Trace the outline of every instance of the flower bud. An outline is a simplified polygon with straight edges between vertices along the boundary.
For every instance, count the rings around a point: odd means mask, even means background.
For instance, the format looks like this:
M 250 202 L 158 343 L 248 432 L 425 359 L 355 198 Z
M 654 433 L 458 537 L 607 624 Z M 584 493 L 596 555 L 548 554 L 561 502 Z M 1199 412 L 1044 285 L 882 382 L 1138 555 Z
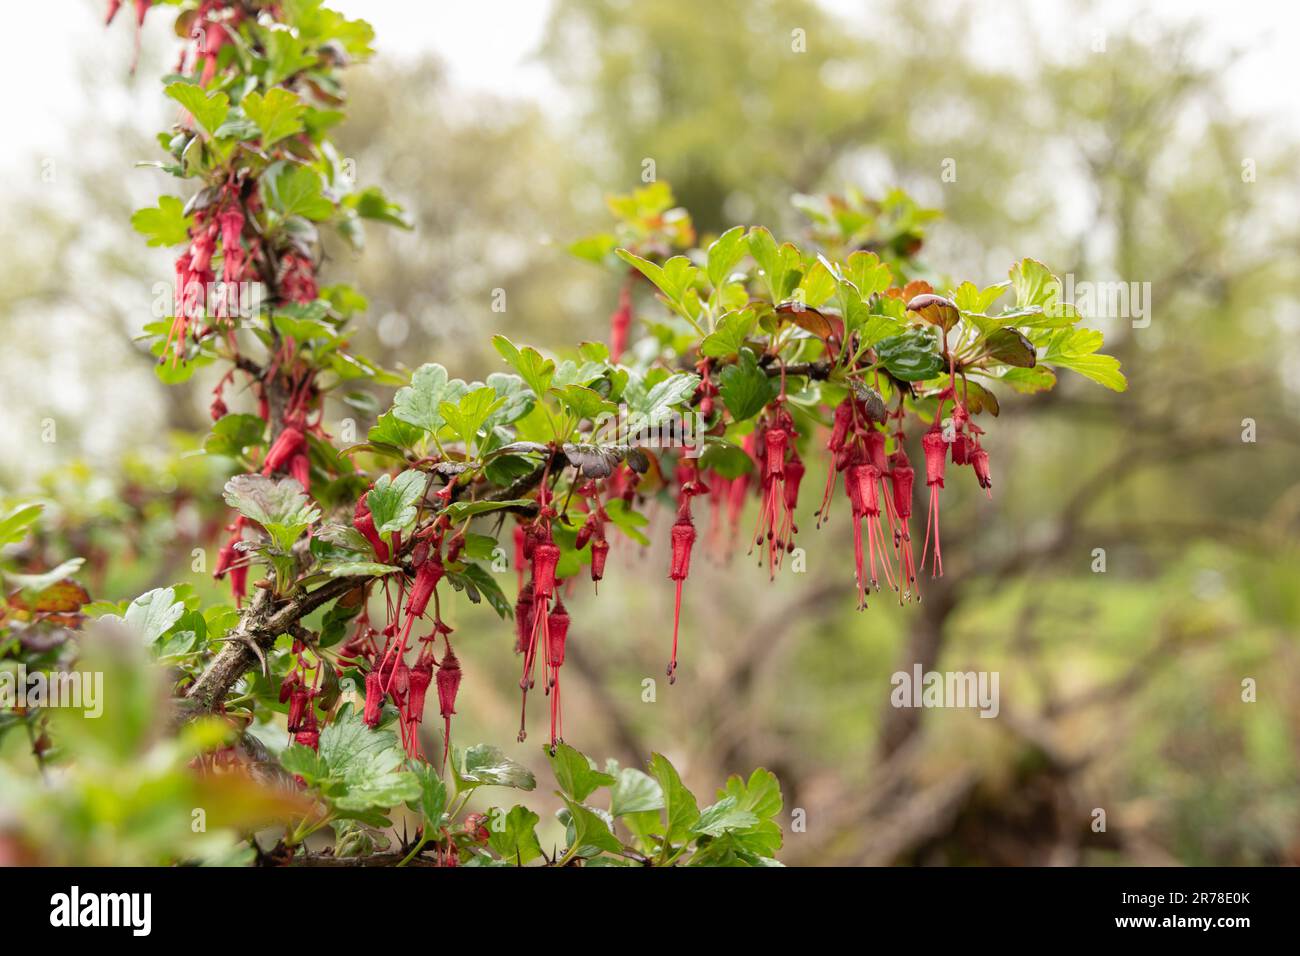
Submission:
M 682 514 L 673 525 L 671 532 L 672 555 L 669 579 L 676 581 L 686 580 L 689 573 L 691 551 L 696 537 L 696 532 L 690 515 Z

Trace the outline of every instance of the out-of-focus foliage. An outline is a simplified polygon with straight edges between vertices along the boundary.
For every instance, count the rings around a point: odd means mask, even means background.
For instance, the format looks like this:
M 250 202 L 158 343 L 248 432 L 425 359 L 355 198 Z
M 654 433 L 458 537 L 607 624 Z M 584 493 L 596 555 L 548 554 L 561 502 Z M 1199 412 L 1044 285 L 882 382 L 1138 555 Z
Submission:
M 970 532 L 945 548 L 969 585 L 928 593 L 919 617 L 877 608 L 864 620 L 835 597 L 851 582 L 843 523 L 808 535 L 807 576 L 783 575 L 771 586 L 746 561 L 698 571 L 696 616 L 712 635 L 689 662 L 696 676 L 647 702 L 641 681 L 662 671 L 655 648 L 671 623 L 671 596 L 612 580 L 600 602 L 580 603 L 570 647 L 570 711 L 600 714 L 608 736 L 583 748 L 637 760 L 648 741 L 677 740 L 671 759 L 698 786 L 762 762 L 782 779 L 786 807 L 806 810 L 807 829 L 787 833 L 784 862 L 1100 862 L 1271 863 L 1297 860 L 1297 655 L 1297 406 L 1292 380 L 1298 284 L 1294 133 L 1238 118 L 1219 85 L 1225 65 L 1192 54 L 1196 30 L 1173 25 L 1146 42 L 1111 34 L 1105 53 L 1028 36 L 1005 69 L 975 62 L 968 38 L 980 7 L 875 6 L 865 30 L 805 3 L 623 4 L 561 0 L 546 55 L 582 108 L 577 123 L 507 101 L 494 104 L 491 121 L 381 122 L 449 91 L 427 66 L 376 63 L 354 90 L 354 118 L 341 134 L 365 181 L 384 181 L 417 221 L 416 236 L 376 236 L 357 262 L 339 252 L 334 265 L 372 293 L 372 314 L 407 332 L 372 354 L 391 367 L 481 350 L 500 331 L 551 348 L 603 334 L 617 287 L 563 253 L 567 238 L 605 228 L 602 196 L 638 185 L 646 157 L 676 187 L 704 241 L 733 220 L 783 217 L 792 234 L 800 218 L 788 195 L 901 184 L 946 217 L 929 228 L 927 253 L 991 284 L 1009 261 L 1033 252 L 1079 280 L 1151 282 L 1151 324 L 1097 318 L 1130 376 L 1124 403 L 1065 381 L 1030 422 L 1015 399 L 1003 403 L 995 505 L 959 493 L 949 515 Z M 57 316 L 53 296 L 11 292 L 18 280 L 61 293 L 68 260 L 65 251 L 7 271 L 0 324 L 40 369 L 8 394 L 51 409 L 60 364 L 75 361 L 82 382 L 134 381 L 155 424 L 186 410 L 175 392 L 164 401 L 144 357 L 134 373 L 117 362 L 147 296 L 111 321 L 80 321 L 80 341 L 35 336 L 32 316 Z M 914 662 L 941 669 L 999 669 L 1003 712 L 993 721 L 966 711 L 893 711 L 888 676 Z M 66 463 L 78 447 L 75 428 L 41 446 L 36 412 L 6 435 L 5 481 L 31 487 L 24 448 Z M 468 739 L 509 739 L 518 701 L 486 689 L 462 718 Z M 90 197 L 95 220 L 128 249 L 118 158 Z M 467 642 L 463 652 L 489 687 L 506 687 L 516 664 L 506 642 Z M 518 242 L 510 261 L 478 270 L 477 238 L 509 232 Z M 136 259 L 92 256 L 78 275 L 151 277 Z M 141 550 L 142 579 L 184 578 L 185 561 Z M 45 235 L 86 242 L 57 207 L 44 206 Z M 667 555 L 623 556 L 610 557 L 657 579 Z M 461 633 L 495 633 L 478 608 L 451 621 Z M 423 325 L 421 304 L 438 316 L 473 315 L 474 325 Z M 108 455 L 89 469 L 118 488 L 119 471 Z M 126 599 L 142 587 L 138 579 L 96 596 Z M 507 289 L 508 312 L 491 312 L 491 289 Z M 118 428 L 141 445 L 160 428 Z M 805 29 L 808 53 L 791 52 L 792 29 Z M 1259 682 L 1256 702 L 1241 700 L 1245 678 Z M 1094 808 L 1107 810 L 1107 832 L 1092 830 Z M 956 181 L 941 180 L 944 158 L 956 160 Z M 671 515 L 652 515 L 660 539 Z M 540 772 L 538 754 L 517 755 Z

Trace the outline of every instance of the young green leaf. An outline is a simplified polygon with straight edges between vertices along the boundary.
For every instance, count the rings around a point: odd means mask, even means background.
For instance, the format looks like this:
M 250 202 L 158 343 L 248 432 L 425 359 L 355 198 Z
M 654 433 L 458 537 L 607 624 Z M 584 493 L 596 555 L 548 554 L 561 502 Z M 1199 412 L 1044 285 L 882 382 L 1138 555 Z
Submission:
M 450 380 L 446 369 L 438 363 L 426 363 L 415 370 L 409 384 L 398 390 L 394 398 L 392 413 L 399 420 L 418 427 L 430 433 L 436 433 L 443 425 L 442 405 L 446 402 L 457 402 L 468 388 L 460 379 Z
M 720 374 L 719 390 L 724 403 L 736 421 L 742 421 L 754 416 L 774 398 L 780 386 L 759 367 L 753 352 L 748 347 L 740 350 L 737 363 L 725 367 Z
M 255 91 L 246 94 L 240 104 L 245 114 L 257 127 L 260 134 L 262 149 L 266 148 L 286 137 L 299 132 L 303 129 L 302 117 L 307 107 L 296 94 L 282 87 L 272 87 L 264 96 Z
M 582 802 L 599 787 L 610 786 L 615 783 L 615 778 L 598 770 L 590 759 L 566 743 L 558 743 L 554 753 L 547 753 L 557 782 L 562 790 L 575 801 Z
M 453 757 L 452 765 L 459 792 L 487 785 L 503 786 L 524 790 L 533 790 L 536 785 L 535 776 L 525 768 L 507 757 L 499 748 L 484 744 L 476 744 L 462 753 L 458 752 Z
M 200 86 L 193 83 L 177 81 L 167 86 L 163 92 L 185 108 L 200 126 L 210 134 L 214 133 L 225 120 L 229 110 L 229 97 L 223 92 L 206 93 Z
M 386 474 L 381 475 L 367 495 L 367 504 L 371 512 L 376 529 L 381 535 L 407 531 L 416 521 L 418 506 L 430 479 L 425 473 L 414 469 L 407 469 L 394 478 Z
M 748 250 L 744 227 L 735 226 L 723 233 L 707 249 L 707 278 L 714 289 L 721 288 L 738 262 L 742 259 Z
M 309 220 L 320 221 L 330 218 L 334 211 L 334 204 L 323 195 L 323 187 L 319 174 L 311 167 L 280 160 L 267 170 L 263 180 L 267 186 L 270 206 L 285 218 L 300 216 Z
M 539 815 L 522 806 L 515 806 L 501 818 L 502 811 L 496 810 L 489 826 L 489 846 L 503 861 L 525 865 L 542 855 L 542 850 L 534 829 L 540 820 Z
M 226 483 L 223 496 L 226 503 L 246 517 L 261 525 L 281 551 L 288 552 L 297 539 L 320 514 L 297 481 L 291 478 L 275 480 L 261 475 L 237 475 Z
M 175 197 L 165 195 L 160 197 L 157 207 L 147 207 L 137 210 L 132 216 L 130 221 L 133 228 L 138 232 L 148 237 L 147 245 L 165 247 L 178 245 L 189 241 L 189 230 L 193 224 L 192 217 L 185 215 L 182 201 Z
M 521 350 L 503 335 L 495 335 L 492 340 L 494 347 L 524 380 L 537 398 L 544 396 L 547 392 L 555 373 L 555 363 L 549 359 L 545 359 L 533 348 L 526 346 Z
M 650 766 L 651 773 L 659 783 L 663 794 L 667 821 L 666 839 L 670 842 L 682 841 L 689 837 L 691 828 L 698 820 L 700 815 L 695 797 L 684 785 L 674 767 L 663 755 L 656 753 L 652 755 Z

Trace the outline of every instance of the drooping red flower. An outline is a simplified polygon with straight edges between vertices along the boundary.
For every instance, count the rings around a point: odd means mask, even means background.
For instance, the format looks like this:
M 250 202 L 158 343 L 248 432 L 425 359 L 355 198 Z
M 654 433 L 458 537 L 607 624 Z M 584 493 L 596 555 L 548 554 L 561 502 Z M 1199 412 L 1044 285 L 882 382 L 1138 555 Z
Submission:
M 318 289 L 312 264 L 308 259 L 290 251 L 280 260 L 279 291 L 281 296 L 285 301 L 303 304 L 313 302 L 318 296 Z
M 517 572 L 518 588 L 521 591 L 524 586 L 528 556 L 526 552 L 526 533 L 523 525 L 516 525 L 513 532 L 514 550 L 514 561 Z
M 295 743 L 306 746 L 313 750 L 319 750 L 319 726 L 314 707 L 309 705 L 304 714 L 299 728 L 294 734 Z
M 548 642 L 547 663 L 549 674 L 547 691 L 550 697 L 550 745 L 553 752 L 557 743 L 563 739 L 562 711 L 560 693 L 560 671 L 565 659 L 565 649 L 570 623 L 570 616 L 558 595 L 553 609 L 550 613 L 547 624 L 547 638 Z
M 450 730 L 451 718 L 455 713 L 455 702 L 462 675 L 459 662 L 449 643 L 445 653 L 439 664 L 436 679 L 440 713 L 445 722 L 444 739 L 444 752 L 443 765 L 445 769 L 450 749 Z
M 378 532 L 368 505 L 366 494 L 362 494 L 358 499 L 354 510 L 353 523 L 354 528 L 366 538 L 374 550 L 377 559 L 382 563 L 386 563 L 389 559 L 390 554 L 388 545 Z
M 243 280 L 247 257 L 241 241 L 241 236 L 245 222 L 245 218 L 242 211 L 237 204 L 232 204 L 218 214 L 222 246 L 222 277 L 224 282 L 235 283 Z
M 987 451 L 976 443 L 970 458 L 970 462 L 980 484 L 988 493 L 991 499 L 991 479 L 989 465 L 989 457 Z
M 410 670 L 408 681 L 407 718 L 412 725 L 418 725 L 422 720 L 427 690 L 433 679 L 433 657 L 426 647 Z
M 289 707 L 287 725 L 289 732 L 293 733 L 300 729 L 307 711 L 311 705 L 309 689 L 304 686 L 298 685 L 291 690 L 289 696 Z
M 306 439 L 303 430 L 295 424 L 287 424 L 279 434 L 267 452 L 262 471 L 263 476 L 271 476 L 276 470 L 287 469 L 292 459 L 306 449 Z M 304 491 L 309 486 L 304 485 Z
M 547 665 L 551 668 L 556 670 L 563 665 L 565 657 L 565 647 L 570 621 L 570 617 L 561 598 L 558 596 L 549 615 Z
M 827 483 L 824 491 L 822 503 L 817 512 L 818 527 L 828 520 L 830 503 L 833 496 L 837 475 L 848 466 L 848 457 L 845 452 L 854 418 L 854 405 L 852 396 L 848 396 L 834 408 L 832 429 L 825 448 L 832 453 L 832 466 L 828 471 Z
M 632 317 L 631 289 L 632 279 L 630 274 L 620 289 L 619 304 L 615 312 L 611 315 L 610 326 L 610 361 L 614 363 L 619 362 L 626 347 L 627 339 Z
M 427 608 L 430 598 L 434 595 L 436 587 L 444 575 L 445 569 L 439 553 L 435 550 L 431 550 L 424 561 L 418 566 L 407 602 L 408 629 L 412 620 L 423 616 Z
M 516 636 L 515 653 L 520 654 L 526 653 L 530 640 L 533 621 L 532 612 L 534 600 L 533 584 L 529 581 L 521 589 L 515 605 L 515 614 Z
M 381 716 L 384 694 L 381 683 L 381 672 L 377 669 L 367 673 L 365 680 L 366 695 L 363 719 L 366 724 L 373 728 L 378 726 Z
M 900 554 L 900 566 L 899 573 L 900 587 L 905 582 L 908 590 L 917 589 L 917 576 L 910 535 L 909 520 L 912 513 L 912 502 L 915 478 L 915 473 L 903 448 L 902 439 L 900 434 L 897 449 L 890 459 L 889 477 L 892 491 L 891 499 L 898 522 L 895 532 L 895 538 L 898 543 Z M 905 595 L 900 592 L 900 599 Z
M 927 485 L 930 491 L 927 519 L 927 528 L 921 563 L 923 567 L 932 533 L 934 542 L 934 556 L 932 566 L 932 576 L 942 576 L 942 563 L 939 530 L 939 492 L 944 486 L 947 446 L 941 431 L 932 428 L 922 436 L 922 445 L 925 458 Z
M 667 674 L 670 684 L 675 683 L 676 677 L 682 592 L 683 585 L 689 574 L 691 553 L 696 537 L 696 533 L 690 512 L 688 500 L 679 513 L 678 517 L 671 530 L 671 559 L 669 579 L 676 583 L 673 639 L 671 657 L 667 669 Z
M 793 548 L 792 536 L 795 530 L 793 519 L 794 505 L 797 501 L 798 483 L 802 480 L 803 466 L 792 446 L 796 432 L 793 420 L 779 398 L 777 408 L 769 420 L 763 424 L 760 448 L 761 500 L 758 525 L 750 551 L 756 546 L 767 545 L 769 577 L 774 578 L 776 570 L 780 567 L 785 553 Z M 789 470 L 792 462 L 796 462 L 794 494 L 790 495 L 786 489 L 791 477 Z M 787 461 L 787 455 L 791 456 L 792 461 Z
M 237 547 L 242 538 L 242 531 L 246 519 L 240 514 L 228 528 L 232 533 L 226 544 L 219 550 L 213 576 L 217 581 L 229 573 L 233 595 L 240 606 L 246 594 L 246 587 L 248 567 L 247 562 Z
M 592 582 L 598 582 L 602 580 L 610 546 L 603 537 L 592 542 L 591 549 L 592 558 L 590 574 Z
M 548 532 L 548 540 L 539 541 L 533 548 L 532 563 L 534 596 L 538 599 L 548 599 L 554 592 L 556 580 L 555 574 L 560 556 L 560 550 L 549 537 Z

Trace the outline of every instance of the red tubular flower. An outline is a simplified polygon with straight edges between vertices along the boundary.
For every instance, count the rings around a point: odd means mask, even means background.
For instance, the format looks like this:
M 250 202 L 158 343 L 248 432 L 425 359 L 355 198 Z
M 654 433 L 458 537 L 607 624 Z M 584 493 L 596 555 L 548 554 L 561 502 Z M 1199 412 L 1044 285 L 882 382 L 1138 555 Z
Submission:
M 287 425 L 279 434 L 268 451 L 263 465 L 262 474 L 267 477 L 277 470 L 287 467 L 295 456 L 304 451 L 306 447 L 306 440 L 303 431 L 295 425 Z
M 461 667 L 449 643 L 438 668 L 436 680 L 440 711 L 445 723 L 443 768 L 445 768 L 450 749 L 450 719 L 455 713 L 455 701 L 462 676 Z
M 525 585 L 525 569 L 528 558 L 526 551 L 526 534 L 523 525 L 516 525 L 513 533 L 514 547 L 514 558 L 518 581 L 518 589 L 522 590 Z
M 280 686 L 278 696 L 279 702 L 283 704 L 289 701 L 295 689 L 301 686 L 301 678 L 297 670 L 293 669 L 285 677 Z
M 596 583 L 603 579 L 606 562 L 610 546 L 603 537 L 592 542 L 591 580 Z
M 903 449 L 901 436 L 899 436 L 898 449 L 890 458 L 891 467 L 889 473 L 893 506 L 899 523 L 895 531 L 895 540 L 899 547 L 900 557 L 899 579 L 901 584 L 905 581 L 909 592 L 916 587 L 916 571 L 910 536 L 909 521 L 912 511 L 912 501 L 915 478 L 915 473 Z M 904 595 L 900 586 L 900 602 Z
M 786 463 L 785 470 L 784 501 L 787 514 L 791 516 L 797 507 L 800 487 L 806 470 L 802 461 L 797 452 L 792 452 L 791 459 Z M 790 533 L 796 533 L 798 529 L 792 525 Z
M 972 445 L 970 437 L 963 432 L 957 434 L 952 442 L 951 457 L 954 464 L 960 466 L 969 464 Z
M 879 551 L 883 566 L 885 578 L 890 587 L 894 586 L 884 534 L 880 521 L 881 510 L 878 489 L 882 474 L 873 463 L 854 465 L 850 470 L 849 480 L 858 482 L 860 507 L 867 526 L 870 575 L 870 586 L 879 590 L 879 581 L 876 571 L 876 556 Z
M 376 669 L 367 673 L 365 680 L 366 694 L 363 718 L 365 723 L 372 728 L 377 727 L 380 721 L 384 695 L 382 688 L 380 671 Z
M 298 685 L 293 688 L 289 695 L 289 706 L 287 726 L 290 733 L 296 732 L 301 728 L 305 713 L 310 707 L 310 697 L 308 689 L 304 686 Z
M 238 282 L 243 278 L 246 261 L 245 251 L 242 245 L 241 236 L 245 222 L 243 214 L 238 205 L 231 205 L 221 212 L 218 216 L 222 245 L 222 280 L 229 283 Z
M 681 511 L 671 530 L 671 542 L 672 552 L 669 579 L 676 582 L 676 591 L 672 653 L 667 673 L 670 683 L 675 683 L 677 663 L 678 643 L 682 590 L 683 583 L 689 574 L 691 552 L 695 539 L 696 533 L 688 507 Z
M 304 304 L 314 301 L 319 295 L 311 261 L 291 252 L 282 257 L 279 284 L 279 290 L 283 300 Z
M 754 546 L 767 543 L 769 575 L 773 578 L 786 552 L 792 548 L 791 536 L 794 530 L 792 500 L 787 492 L 788 471 L 792 463 L 785 460 L 790 441 L 796 434 L 793 421 L 778 400 L 778 406 L 770 425 L 763 433 L 762 443 L 761 482 L 762 496 L 758 526 L 754 538 Z M 803 468 L 801 461 L 796 469 L 798 481 L 802 479 Z M 792 453 L 792 460 L 797 461 L 797 453 Z M 797 500 L 797 480 L 794 499 Z
M 232 593 L 238 605 L 242 605 L 242 601 L 247 592 L 247 564 L 241 561 L 242 556 L 236 546 L 242 539 L 242 529 L 245 519 L 241 515 L 229 527 L 233 534 L 219 551 L 213 575 L 217 580 L 229 573 L 231 583 Z
M 410 620 L 423 616 L 429 601 L 445 572 L 441 558 L 436 551 L 432 551 L 416 571 L 416 576 L 411 588 L 407 604 L 408 628 Z
M 933 533 L 935 547 L 932 569 L 932 576 L 942 576 L 942 564 L 939 531 L 939 492 L 944 486 L 944 478 L 947 448 L 943 436 L 939 431 L 932 429 L 923 436 L 922 444 L 925 457 L 927 484 L 930 490 L 926 535 L 921 563 L 923 567 L 931 535 Z
M 850 428 L 853 421 L 853 401 L 851 397 L 847 397 L 834 409 L 832 432 L 827 443 L 827 449 L 833 452 L 837 452 L 845 446 Z
M 529 581 L 520 591 L 515 607 L 516 640 L 515 653 L 520 654 L 526 653 L 529 644 L 533 619 L 532 614 L 534 599 L 534 592 L 533 585 Z
M 970 457 L 970 461 L 979 483 L 988 493 L 991 498 L 991 479 L 989 467 L 989 457 L 986 451 L 981 447 L 976 445 Z
M 549 616 L 548 625 L 548 654 L 547 665 L 553 669 L 557 669 L 563 665 L 565 656 L 565 644 L 570 623 L 570 617 L 561 599 L 558 596 Z
M 842 463 L 844 450 L 848 439 L 849 431 L 853 423 L 854 411 L 852 397 L 846 397 L 834 409 L 832 431 L 825 448 L 831 452 L 834 465 L 829 471 L 821 506 L 817 512 L 819 526 L 828 519 L 830 502 L 833 495 L 838 472 L 845 467 Z
M 398 656 L 393 666 L 389 689 L 399 711 L 405 711 L 409 689 L 410 668 L 403 656 Z
M 886 440 L 886 434 L 875 427 L 869 428 L 865 437 L 865 446 L 868 460 L 882 476 L 889 470 L 885 452 Z
M 627 337 L 632 317 L 631 290 L 631 278 L 629 277 L 620 289 L 619 306 L 611 316 L 610 339 L 610 362 L 618 363 L 626 347 Z
M 245 563 L 229 569 L 232 594 L 236 601 L 237 607 L 242 607 L 242 601 L 247 597 L 247 587 L 248 567 Z
M 565 656 L 565 646 L 570 623 L 570 617 L 561 599 L 557 598 L 556 603 L 548 618 L 548 648 L 547 652 L 549 671 L 548 692 L 550 696 L 551 737 L 550 744 L 552 751 L 563 736 L 559 669 L 563 665 Z
M 417 659 L 408 676 L 407 720 L 412 725 L 418 725 L 422 720 L 427 690 L 433 678 L 433 655 L 425 651 Z
M 319 730 L 318 723 L 314 708 L 308 705 L 300 727 L 294 735 L 295 742 L 302 745 L 318 751 L 319 746 Z
M 366 495 L 362 494 L 358 500 L 354 510 L 353 527 L 369 541 L 378 560 L 382 563 L 386 563 L 390 557 L 389 547 L 377 530 L 366 499 Z
M 541 599 L 549 598 L 554 592 L 556 580 L 555 575 L 561 550 L 549 539 L 549 532 L 546 540 L 539 541 L 534 547 L 532 558 L 533 584 L 535 597 Z
M 408 686 L 406 712 L 406 734 L 407 752 L 413 757 L 420 757 L 420 742 L 419 727 L 424 718 L 424 699 L 429 691 L 429 684 L 433 682 L 433 655 L 426 646 L 416 661 L 407 680 Z
M 866 593 L 869 589 L 864 578 L 864 550 L 862 540 L 861 522 L 866 512 L 863 500 L 863 482 L 860 474 L 866 466 L 860 462 L 848 466 L 845 483 L 846 493 L 850 501 L 854 540 L 855 581 L 857 588 L 859 610 L 867 608 Z
M 292 457 L 289 466 L 290 476 L 300 484 L 304 490 L 310 490 L 310 463 L 308 455 L 304 452 L 299 452 Z

